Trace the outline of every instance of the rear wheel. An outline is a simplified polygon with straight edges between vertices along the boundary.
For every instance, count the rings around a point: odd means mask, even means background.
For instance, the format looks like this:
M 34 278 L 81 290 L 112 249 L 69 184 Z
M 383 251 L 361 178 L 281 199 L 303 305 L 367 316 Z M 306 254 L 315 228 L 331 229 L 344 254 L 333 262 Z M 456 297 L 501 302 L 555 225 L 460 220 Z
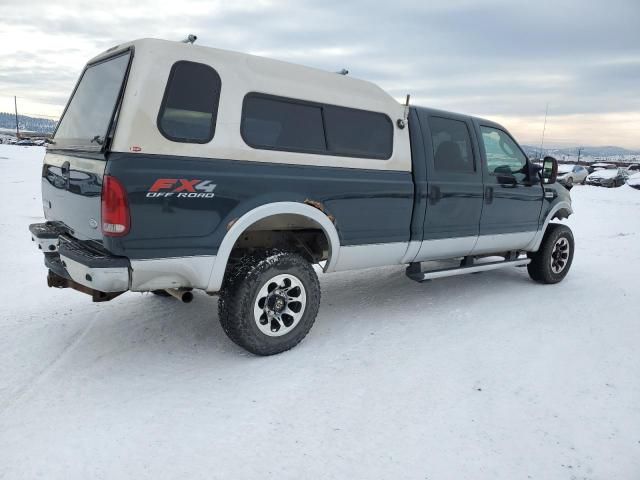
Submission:
M 296 345 L 307 335 L 313 324 L 318 312 L 320 300 L 320 287 L 316 272 L 308 261 L 296 253 L 271 250 L 246 256 L 234 267 L 228 273 L 220 293 L 219 314 L 221 325 L 230 339 L 250 352 L 259 355 L 272 355 L 288 350 Z
M 567 274 L 571 266 L 574 253 L 574 240 L 571 229 L 565 225 L 552 223 L 548 225 L 540 247 L 538 251 L 529 254 L 531 261 L 527 267 L 530 277 L 535 281 L 540 283 L 551 284 L 560 282 Z

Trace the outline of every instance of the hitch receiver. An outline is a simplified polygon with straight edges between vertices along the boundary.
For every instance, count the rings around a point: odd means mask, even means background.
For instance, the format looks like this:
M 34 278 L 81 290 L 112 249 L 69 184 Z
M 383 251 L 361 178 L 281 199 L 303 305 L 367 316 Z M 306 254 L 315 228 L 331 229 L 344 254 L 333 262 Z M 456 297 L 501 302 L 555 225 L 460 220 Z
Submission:
M 71 288 L 77 291 L 90 295 L 93 302 L 103 302 L 111 300 L 125 292 L 104 292 L 92 289 L 67 278 L 61 276 L 49 269 L 47 277 L 47 285 L 52 288 Z

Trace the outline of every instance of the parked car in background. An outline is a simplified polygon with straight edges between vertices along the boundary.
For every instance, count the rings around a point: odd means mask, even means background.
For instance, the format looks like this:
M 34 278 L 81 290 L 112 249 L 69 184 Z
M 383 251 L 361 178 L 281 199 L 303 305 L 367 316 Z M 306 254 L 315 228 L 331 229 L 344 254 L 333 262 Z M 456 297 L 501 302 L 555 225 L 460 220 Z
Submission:
M 600 162 L 592 164 L 588 167 L 588 172 L 591 173 L 598 170 L 609 169 L 614 169 L 618 167 L 615 164 Z
M 567 188 L 571 188 L 575 184 L 580 183 L 584 183 L 589 173 L 585 167 L 579 165 L 571 164 L 563 164 L 558 166 L 558 171 L 557 182 L 559 183 Z
M 640 172 L 632 175 L 628 178 L 627 183 L 632 188 L 640 190 Z
M 631 174 L 638 172 L 640 172 L 640 164 L 635 164 L 627 167 L 627 169 L 630 173 Z
M 591 185 L 610 187 L 618 187 L 622 185 L 627 181 L 629 174 L 627 170 L 622 168 L 618 168 L 614 169 L 605 169 L 596 171 L 588 175 L 585 182 L 586 184 Z

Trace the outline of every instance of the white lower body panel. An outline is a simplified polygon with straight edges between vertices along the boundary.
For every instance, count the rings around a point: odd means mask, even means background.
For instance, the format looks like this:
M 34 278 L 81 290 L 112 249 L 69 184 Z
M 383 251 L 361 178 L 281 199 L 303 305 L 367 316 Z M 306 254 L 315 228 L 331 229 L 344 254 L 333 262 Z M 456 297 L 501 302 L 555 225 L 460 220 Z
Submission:
M 184 257 L 138 260 L 131 260 L 131 291 L 145 291 L 172 288 L 187 287 L 199 289 L 206 289 L 215 263 L 216 256 L 195 256 L 191 257 Z
M 347 246 L 340 247 L 337 261 L 332 271 L 344 271 L 445 259 L 473 255 L 481 255 L 516 250 L 525 250 L 535 236 L 537 232 L 521 232 L 517 233 L 431 240 L 419 242 L 401 242 Z M 170 288 L 187 287 L 210 290 L 212 273 L 216 262 L 216 256 L 185 257 L 141 260 L 131 260 L 131 291 L 145 291 Z
M 471 252 L 471 255 L 481 255 L 514 250 L 526 250 L 528 245 L 530 244 L 536 235 L 537 231 L 522 232 L 490 235 L 483 235 L 479 236 L 475 245 Z
M 478 238 L 477 236 L 462 237 L 442 239 L 426 240 L 422 241 L 420 248 L 413 261 L 418 262 L 444 259 L 469 255 L 474 247 Z
M 372 244 L 340 247 L 339 256 L 334 271 L 351 270 L 401 264 L 409 244 L 408 242 L 394 242 L 396 243 Z

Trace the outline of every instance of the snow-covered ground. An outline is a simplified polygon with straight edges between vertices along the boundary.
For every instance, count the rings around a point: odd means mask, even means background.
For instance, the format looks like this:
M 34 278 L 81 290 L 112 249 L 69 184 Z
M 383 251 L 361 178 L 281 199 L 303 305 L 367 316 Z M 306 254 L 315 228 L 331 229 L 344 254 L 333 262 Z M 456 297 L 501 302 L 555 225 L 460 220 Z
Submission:
M 228 341 L 217 321 L 216 299 L 199 293 L 191 305 L 149 295 L 127 294 L 105 304 L 93 304 L 88 297 L 73 291 L 46 288 L 42 256 L 30 241 L 27 225 L 41 219 L 39 184 L 42 148 L 0 146 L 0 247 L 2 262 L 0 281 L 0 479 L 179 479 L 331 478 L 342 479 L 639 479 L 640 471 L 640 192 L 626 186 L 616 189 L 577 186 L 573 191 L 575 214 L 569 221 L 578 243 L 573 268 L 563 283 L 549 287 L 530 282 L 525 269 L 516 268 L 417 284 L 405 278 L 402 266 L 322 276 L 323 301 L 317 322 L 306 340 L 292 351 L 269 358 L 253 357 Z

